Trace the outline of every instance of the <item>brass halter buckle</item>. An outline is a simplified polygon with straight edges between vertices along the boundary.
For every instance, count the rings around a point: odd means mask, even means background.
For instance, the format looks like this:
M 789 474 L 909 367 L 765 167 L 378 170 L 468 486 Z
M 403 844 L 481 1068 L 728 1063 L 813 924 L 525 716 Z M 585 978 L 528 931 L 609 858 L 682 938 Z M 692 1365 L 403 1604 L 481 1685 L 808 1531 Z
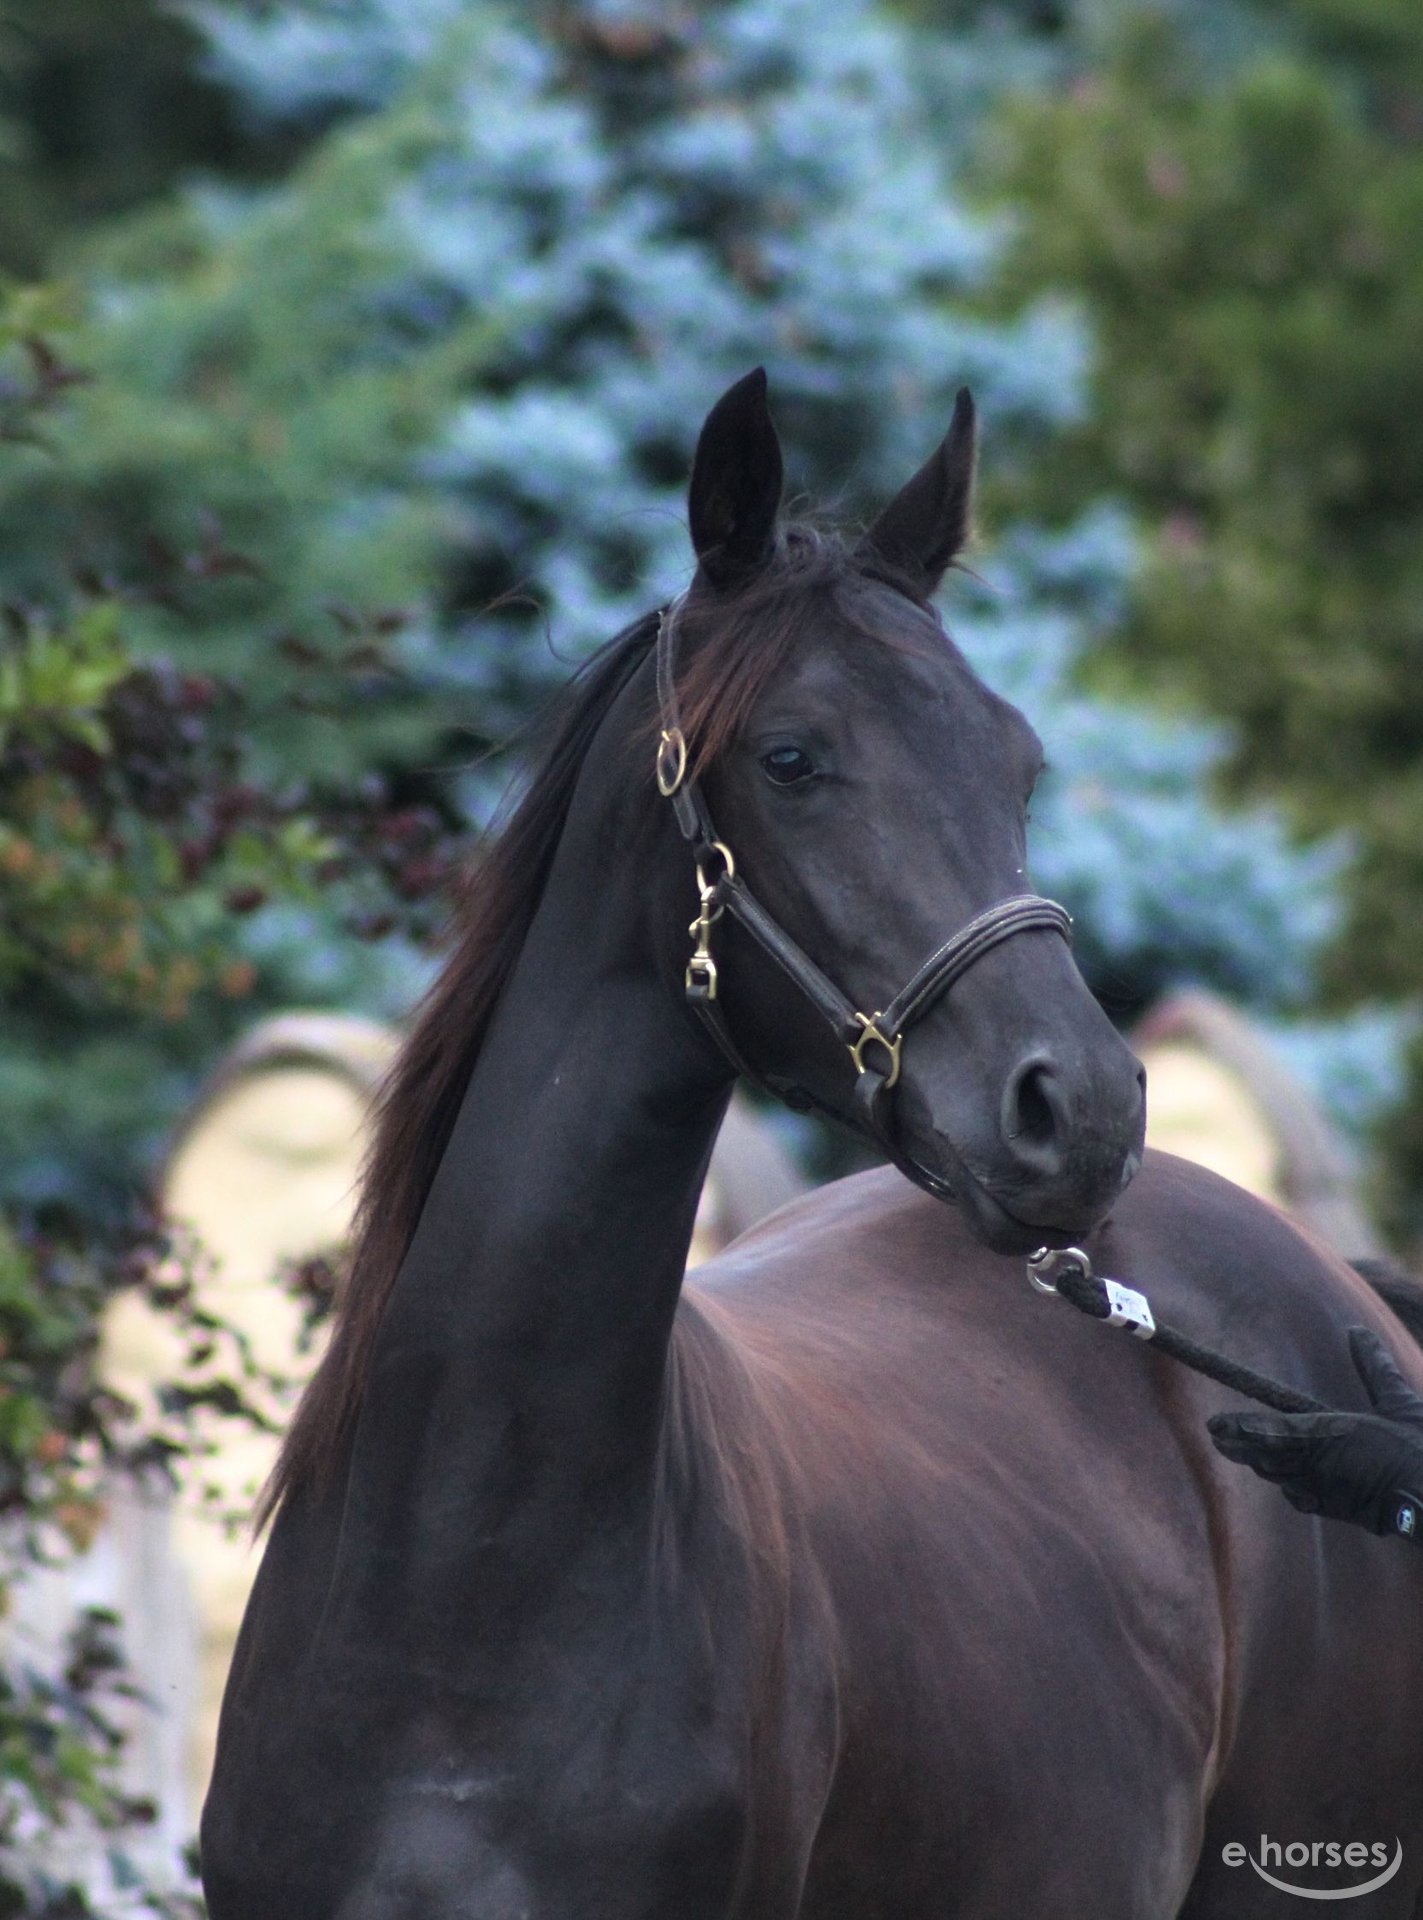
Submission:
M 733 878 L 735 865 L 731 850 L 722 842 L 714 841 L 699 849 L 695 857 L 700 911 L 688 930 L 696 943 L 686 969 L 684 984 L 687 997 L 698 1000 L 715 1001 L 718 991 L 717 965 L 710 951 L 711 931 L 724 910 L 716 897 L 721 880 Z M 723 871 L 715 877 L 708 877 L 707 858 L 714 853 L 722 862 Z
M 656 756 L 656 779 L 659 792 L 664 798 L 673 798 L 685 780 L 688 762 L 688 752 L 685 737 L 680 728 L 675 726 L 661 730 Z
M 856 1012 L 855 1017 L 861 1024 L 863 1030 L 854 1042 L 847 1043 L 857 1070 L 861 1074 L 871 1070 L 866 1064 L 864 1054 L 865 1047 L 874 1041 L 889 1054 L 890 1070 L 884 1081 L 884 1090 L 892 1089 L 900 1078 L 902 1035 L 891 1037 L 884 1033 L 878 1024 L 883 1016 L 878 1012 L 870 1016 Z

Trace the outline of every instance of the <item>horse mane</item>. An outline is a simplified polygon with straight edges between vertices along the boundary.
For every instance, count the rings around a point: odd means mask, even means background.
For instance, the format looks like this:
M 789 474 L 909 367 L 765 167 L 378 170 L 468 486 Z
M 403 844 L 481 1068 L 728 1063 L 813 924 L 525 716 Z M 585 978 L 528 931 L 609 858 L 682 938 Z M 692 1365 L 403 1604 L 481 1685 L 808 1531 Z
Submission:
M 455 904 L 447 962 L 417 1010 L 412 1027 L 377 1098 L 373 1138 L 363 1169 L 351 1253 L 327 1350 L 301 1400 L 254 1513 L 258 1532 L 297 1487 L 330 1469 L 358 1411 L 382 1315 L 449 1138 L 497 1002 L 511 976 L 545 887 L 584 758 L 604 718 L 656 640 L 657 615 L 646 615 L 605 645 L 578 672 L 554 708 L 547 744 L 520 803 L 490 831 Z M 773 559 L 738 589 L 688 601 L 681 617 L 679 697 L 684 728 L 698 769 L 711 764 L 740 730 L 769 679 L 814 621 L 825 592 L 875 579 L 922 603 L 899 577 L 850 553 L 837 538 L 801 526 L 784 532 Z M 842 611 L 860 626 L 852 601 Z

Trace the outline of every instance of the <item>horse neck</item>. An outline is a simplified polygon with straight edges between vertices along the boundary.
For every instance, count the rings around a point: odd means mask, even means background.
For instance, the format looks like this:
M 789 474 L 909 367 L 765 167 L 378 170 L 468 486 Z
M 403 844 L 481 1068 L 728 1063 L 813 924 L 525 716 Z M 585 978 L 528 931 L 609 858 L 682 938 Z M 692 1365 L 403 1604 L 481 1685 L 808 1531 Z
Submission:
M 406 1607 L 465 1586 L 473 1551 L 487 1591 L 490 1541 L 507 1531 L 509 1566 L 537 1579 L 541 1538 L 553 1553 L 567 1552 L 569 1530 L 647 1493 L 655 1457 L 667 1349 L 702 1181 L 731 1084 L 657 968 L 658 926 L 679 927 L 691 911 L 690 862 L 670 819 L 649 793 L 585 797 L 586 771 L 526 942 L 498 1006 L 381 1325 L 346 1488 L 348 1529 L 388 1604 L 396 1565 Z

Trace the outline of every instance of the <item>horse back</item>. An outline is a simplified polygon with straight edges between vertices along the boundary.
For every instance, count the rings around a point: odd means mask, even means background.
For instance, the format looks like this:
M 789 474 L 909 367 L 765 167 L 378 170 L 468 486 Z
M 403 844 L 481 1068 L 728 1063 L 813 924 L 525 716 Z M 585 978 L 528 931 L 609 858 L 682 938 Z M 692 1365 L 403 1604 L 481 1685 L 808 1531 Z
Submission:
M 964 1893 L 963 1913 L 1040 1909 L 1057 1861 L 1066 1891 L 1101 1913 L 1176 1913 L 1195 1877 L 1194 1912 L 1211 1913 L 1211 1862 L 1229 1914 L 1253 1913 L 1238 1874 L 1219 1866 L 1222 1846 L 1317 1823 L 1319 1840 L 1390 1839 L 1421 1812 L 1397 1786 L 1423 1768 L 1417 1701 L 1423 1684 L 1423 1580 L 1407 1548 L 1299 1516 L 1268 1486 L 1220 1459 L 1204 1431 L 1209 1413 L 1245 1402 L 1138 1342 L 1029 1289 L 1021 1264 L 983 1251 L 952 1212 L 878 1172 L 795 1202 L 693 1277 L 677 1333 L 684 1371 L 720 1379 L 702 1391 L 703 1469 L 733 1483 L 754 1460 L 755 1494 L 744 1521 L 783 1542 L 786 1633 L 821 1649 L 819 1720 L 836 1728 L 808 1875 L 806 1916 L 930 1912 L 949 1886 Z M 1156 1154 L 1087 1246 L 1097 1270 L 1147 1292 L 1159 1320 L 1339 1407 L 1366 1406 L 1344 1337 L 1355 1323 L 1377 1327 L 1423 1390 L 1423 1356 L 1360 1278 L 1274 1210 L 1187 1163 Z M 856 1859 L 884 1860 L 861 1829 L 865 1807 L 908 1805 L 892 1894 L 859 1883 Z

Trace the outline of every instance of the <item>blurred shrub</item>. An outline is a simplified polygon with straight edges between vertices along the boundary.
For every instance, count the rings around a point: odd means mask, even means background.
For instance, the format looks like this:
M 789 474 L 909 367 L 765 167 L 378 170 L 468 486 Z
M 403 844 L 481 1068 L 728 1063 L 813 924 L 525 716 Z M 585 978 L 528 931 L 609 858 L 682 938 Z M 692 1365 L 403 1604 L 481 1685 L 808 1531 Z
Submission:
M 387 656 L 396 616 L 344 614 L 307 638 L 294 628 L 248 631 L 243 677 L 170 665 L 152 650 L 165 634 L 179 647 L 201 627 L 205 602 L 258 573 L 205 512 L 183 550 L 154 535 L 137 545 L 124 578 L 72 561 L 39 596 L 14 594 L 0 609 L 0 1196 L 36 1205 L 82 1200 L 88 1214 L 120 1210 L 218 1048 L 259 1010 L 301 999 L 341 999 L 384 973 L 364 956 L 393 932 L 398 956 L 432 937 L 450 864 L 447 815 L 405 799 L 372 767 L 357 780 L 316 760 L 305 778 L 283 775 L 258 743 L 274 722 L 299 713 L 316 734 L 400 696 L 401 674 Z M 41 479 L 61 493 L 70 450 L 84 429 L 90 381 L 50 344 L 60 312 L 48 298 L 22 296 L 0 321 L 0 489 Z
M 1026 474 L 1083 408 L 1086 341 L 1073 317 L 1052 301 L 986 320 L 981 297 L 1001 236 L 968 208 L 953 175 L 991 72 L 1014 73 L 1032 35 L 998 19 L 943 44 L 882 20 L 857 0 L 746 0 L 685 14 L 642 5 L 545 4 L 522 19 L 463 0 L 343 0 L 343 5 L 203 6 L 215 64 L 249 114 L 322 134 L 278 189 L 201 194 L 119 231 L 90 260 L 93 313 L 78 339 L 99 379 L 76 392 L 64 465 L 28 470 L 0 495 L 10 535 L 0 577 L 35 592 L 78 554 L 99 578 L 128 578 L 158 534 L 174 550 L 193 545 L 205 509 L 253 566 L 216 582 L 177 629 L 161 604 L 139 610 L 145 642 L 251 682 L 254 630 L 339 622 L 352 602 L 403 612 L 387 649 L 401 676 L 380 701 L 316 717 L 279 693 L 289 663 L 261 659 L 273 698 L 256 732 L 264 764 L 290 774 L 386 772 L 405 795 L 483 817 L 497 782 L 479 752 L 506 739 L 579 654 L 687 577 L 682 492 L 697 424 L 724 381 L 766 361 L 794 487 L 854 520 L 907 475 L 941 431 L 958 381 L 973 382 L 986 419 L 989 475 Z M 1084 954 L 1123 1012 L 1185 974 L 1272 1004 L 1299 994 L 1328 915 L 1329 860 L 1298 858 L 1269 820 L 1225 822 L 1210 794 L 1223 743 L 1205 731 L 1164 727 L 1121 701 L 1094 708 L 1071 684 L 1089 634 L 1118 613 L 1135 555 L 1121 524 L 1093 513 L 1051 545 L 1015 536 L 985 562 L 992 592 L 956 600 L 977 658 L 1027 700 L 1064 771 L 1044 812 L 1038 864 L 1084 916 Z
M 202 74 L 195 59 L 197 35 L 164 0 L 0 0 L 0 269 L 35 278 L 55 269 L 75 231 L 153 198 L 200 165 L 256 174 L 274 169 L 287 158 L 288 143 L 253 138 L 226 95 Z
M 1169 10 L 1133 5 L 1055 99 L 1026 93 L 1000 121 L 990 176 L 1016 229 L 996 289 L 1005 312 L 1053 294 L 1068 296 L 1097 343 L 1088 407 L 1023 481 L 1019 507 L 1069 520 L 1105 491 L 1122 500 L 1142 530 L 1144 558 L 1123 615 L 1103 636 L 1101 685 L 1162 690 L 1231 724 L 1234 791 L 1284 798 L 1296 824 L 1310 834 L 1347 829 L 1354 851 L 1343 887 L 1347 909 L 1323 970 L 1331 1004 L 1419 995 L 1423 963 L 1415 928 L 1423 885 L 1423 458 L 1414 422 L 1423 406 L 1423 263 L 1417 243 L 1423 212 L 1423 15 L 1415 6 L 1318 4 L 1234 8 L 1253 31 L 1212 44 Z M 1421 1161 L 1412 1150 L 1396 1164 L 1395 1223 L 1423 1227 Z M 1390 1138 L 1418 1135 L 1417 1117 Z
M 0 1002 L 6 1039 L 0 1085 L 0 1617 L 25 1573 L 88 1547 L 98 1531 L 114 1473 L 155 1473 L 192 1444 L 189 1417 L 199 1405 L 241 1419 L 256 1418 L 245 1387 L 256 1371 L 245 1345 L 195 1305 L 190 1251 L 176 1244 L 143 1202 L 146 1135 L 184 1085 L 177 1067 L 210 1059 L 223 1029 L 281 981 L 281 966 L 254 954 L 250 931 L 266 912 L 312 911 L 353 945 L 398 930 L 410 944 L 431 936 L 454 854 L 438 816 L 394 803 L 381 781 L 272 783 L 254 771 L 245 732 L 261 701 L 225 680 L 138 656 L 132 638 L 137 611 L 241 565 L 213 526 L 189 555 L 151 554 L 147 576 L 120 589 L 83 579 L 56 605 L 12 601 L 0 608 Z M 128 1693 L 115 1620 L 93 1612 L 79 1619 L 58 1672 L 28 1666 L 14 1650 L 0 1669 L 0 1913 L 74 1920 L 90 1912 L 88 1893 L 60 1868 L 64 1835 L 78 1827 L 112 1838 L 109 1876 L 127 1911 L 186 1914 L 185 1900 L 147 1894 L 123 1852 L 123 1835 L 153 1816 L 123 1793 L 116 1769 L 123 1740 L 112 1710 Z M 188 1374 L 164 1392 L 165 1431 L 141 1433 L 92 1368 L 101 1312 L 116 1286 L 142 1286 L 185 1334 Z M 49 309 L 26 297 L 0 314 L 0 466 L 53 459 L 67 401 L 83 378 L 34 327 Z M 368 641 L 304 651 L 305 695 L 314 704 L 369 697 Z

